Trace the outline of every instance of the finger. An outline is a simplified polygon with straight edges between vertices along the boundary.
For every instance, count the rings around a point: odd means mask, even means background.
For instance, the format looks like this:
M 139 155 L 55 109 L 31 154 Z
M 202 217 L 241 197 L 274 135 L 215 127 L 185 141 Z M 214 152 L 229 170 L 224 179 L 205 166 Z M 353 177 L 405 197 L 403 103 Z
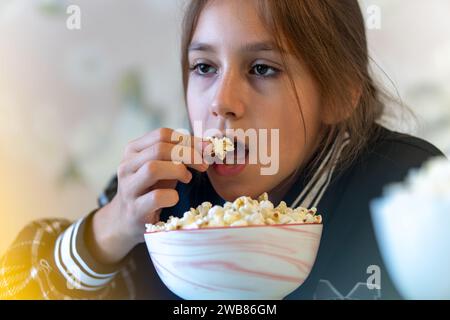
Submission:
M 157 160 L 177 162 L 181 162 L 193 169 L 202 172 L 206 171 L 208 168 L 208 164 L 204 161 L 202 155 L 197 151 L 191 148 L 167 143 L 158 143 L 147 148 L 139 153 L 134 155 L 134 157 L 123 164 L 125 166 L 122 169 L 125 174 L 132 174 L 136 172 L 148 161 Z
M 139 152 L 147 148 L 156 143 L 161 142 L 170 142 L 173 130 L 169 128 L 159 128 L 159 129 L 151 131 L 136 139 L 131 141 L 126 147 L 134 153 Z
M 203 138 L 190 135 L 186 135 L 182 133 L 178 132 L 174 132 L 172 138 L 172 143 L 187 147 L 190 147 L 194 149 L 201 154 L 203 150 L 204 146 L 204 143 L 208 143 L 208 141 L 207 140 Z
M 202 142 L 205 141 L 204 139 L 187 135 L 169 128 L 161 128 L 146 134 L 139 138 L 130 142 L 127 148 L 133 153 L 141 152 L 143 150 L 159 142 L 164 142 L 183 145 L 184 146 L 190 146 L 194 148 L 201 153 L 202 149 Z
M 138 218 L 144 220 L 148 220 L 150 215 L 161 209 L 175 206 L 179 200 L 179 196 L 177 191 L 173 189 L 156 189 L 145 194 L 136 199 L 135 204 L 137 209 L 136 211 Z
M 143 194 L 147 190 L 159 181 L 164 180 L 177 180 L 184 183 L 189 183 L 192 178 L 191 172 L 182 164 L 177 164 L 168 161 L 154 160 L 146 163 L 134 174 L 131 177 L 128 183 L 128 187 L 127 194 L 133 197 L 137 197 Z

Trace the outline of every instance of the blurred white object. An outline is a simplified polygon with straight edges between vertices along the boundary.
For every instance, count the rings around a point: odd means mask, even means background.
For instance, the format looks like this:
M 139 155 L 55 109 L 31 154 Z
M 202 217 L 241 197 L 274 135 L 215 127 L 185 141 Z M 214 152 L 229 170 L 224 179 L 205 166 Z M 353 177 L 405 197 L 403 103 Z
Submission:
M 214 300 L 219 299 L 282 299 L 303 284 L 313 267 L 320 242 L 323 226 L 319 224 L 303 225 L 254 226 L 248 227 L 229 227 L 210 229 L 188 230 L 181 230 L 149 233 L 145 234 L 146 243 L 153 263 L 162 281 L 172 292 L 184 299 Z
M 372 205 L 372 217 L 376 234 L 382 255 L 389 273 L 400 293 L 407 299 L 450 299 L 450 165 L 450 161 L 444 158 L 437 158 L 429 162 L 420 170 L 413 171 L 403 185 L 399 184 L 389 187 L 384 198 L 374 201 Z

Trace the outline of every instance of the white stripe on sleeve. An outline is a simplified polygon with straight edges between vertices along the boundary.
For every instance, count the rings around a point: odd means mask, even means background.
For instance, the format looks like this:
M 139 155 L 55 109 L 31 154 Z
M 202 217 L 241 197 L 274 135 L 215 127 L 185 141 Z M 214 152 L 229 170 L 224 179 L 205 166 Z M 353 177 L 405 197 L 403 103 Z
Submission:
M 93 291 L 101 289 L 114 277 L 116 273 L 102 274 L 95 272 L 82 260 L 76 249 L 75 245 L 78 228 L 83 219 L 81 219 L 64 231 L 57 239 L 54 251 L 54 256 L 56 265 L 61 273 L 70 285 L 74 288 L 82 290 Z

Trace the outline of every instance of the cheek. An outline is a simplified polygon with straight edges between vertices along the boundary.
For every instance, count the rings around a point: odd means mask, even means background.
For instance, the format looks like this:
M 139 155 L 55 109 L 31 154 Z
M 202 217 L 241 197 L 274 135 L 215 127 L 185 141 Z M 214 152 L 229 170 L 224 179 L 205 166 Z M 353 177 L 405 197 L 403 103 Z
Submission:
M 292 112 L 290 117 L 286 117 L 283 122 L 284 123 L 280 130 L 280 158 L 281 168 L 290 171 L 302 161 L 302 158 L 304 146 L 304 132 L 302 122 L 300 115 L 294 117 Z M 297 115 L 299 112 L 297 109 Z
M 285 93 L 288 98 L 284 102 L 285 110 L 282 114 L 280 133 L 280 157 L 282 163 L 288 167 L 296 166 L 300 163 L 303 163 L 314 151 L 314 147 L 318 139 L 321 124 L 320 111 L 320 99 L 315 87 L 310 82 L 303 82 L 297 84 L 298 96 L 300 103 L 300 107 L 291 88 L 290 90 L 291 94 Z
M 304 140 L 303 122 L 300 110 L 296 100 L 291 91 L 284 90 L 284 92 L 281 92 L 272 103 L 273 107 L 268 120 L 275 122 L 274 127 L 278 128 L 280 133 L 280 152 L 294 151 L 292 147 L 296 146 L 297 150 L 300 147 Z
M 206 105 L 204 99 L 205 101 L 204 95 L 196 93 L 195 89 L 189 86 L 188 88 L 186 100 L 187 100 L 187 110 L 191 124 L 192 126 L 196 122 L 200 122 L 204 123 L 206 121 L 208 109 Z M 195 135 L 202 134 L 199 132 L 194 132 Z M 195 130 L 195 128 L 197 127 L 193 126 Z

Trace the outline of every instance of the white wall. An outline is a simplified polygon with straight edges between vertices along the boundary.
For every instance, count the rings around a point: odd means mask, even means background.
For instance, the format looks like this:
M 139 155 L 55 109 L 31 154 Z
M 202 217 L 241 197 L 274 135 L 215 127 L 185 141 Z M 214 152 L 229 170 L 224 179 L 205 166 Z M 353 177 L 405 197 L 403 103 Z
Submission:
M 66 8 L 69 1 L 2 0 L 0 6 L 0 253 L 4 250 L 24 224 L 36 218 L 58 216 L 74 219 L 80 217 L 96 206 L 96 196 L 116 169 L 126 142 L 157 126 L 182 127 L 185 119 L 178 59 L 179 17 L 183 7 L 181 1 L 156 1 L 88 0 L 70 1 L 81 6 L 82 30 L 70 31 L 66 28 Z M 142 87 L 139 93 L 137 83 Z

